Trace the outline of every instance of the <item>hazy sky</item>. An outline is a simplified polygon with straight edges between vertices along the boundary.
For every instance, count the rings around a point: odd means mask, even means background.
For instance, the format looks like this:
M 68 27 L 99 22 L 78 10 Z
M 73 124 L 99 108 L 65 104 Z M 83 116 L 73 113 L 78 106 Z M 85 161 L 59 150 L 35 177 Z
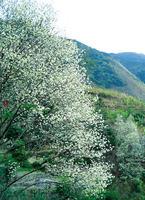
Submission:
M 54 2 L 54 6 L 57 11 L 58 21 L 59 26 L 65 35 L 70 38 L 79 40 L 84 43 L 103 51 L 110 52 L 131 51 L 145 54 L 145 0 L 51 0 Z

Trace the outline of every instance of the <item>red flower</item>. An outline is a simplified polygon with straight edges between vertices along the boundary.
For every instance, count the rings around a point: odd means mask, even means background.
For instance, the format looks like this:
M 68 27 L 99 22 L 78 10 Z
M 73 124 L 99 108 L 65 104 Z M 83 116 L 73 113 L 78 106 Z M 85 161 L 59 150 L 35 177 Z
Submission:
M 6 107 L 8 107 L 9 103 L 9 101 L 8 100 L 4 100 L 3 102 L 3 106 Z

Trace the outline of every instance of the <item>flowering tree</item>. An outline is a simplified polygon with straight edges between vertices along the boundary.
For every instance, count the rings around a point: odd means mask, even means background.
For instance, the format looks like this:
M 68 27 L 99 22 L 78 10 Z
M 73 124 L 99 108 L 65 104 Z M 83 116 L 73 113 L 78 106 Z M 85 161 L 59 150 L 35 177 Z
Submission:
M 120 177 L 131 180 L 132 179 L 137 177 L 140 178 L 144 169 L 143 170 L 144 154 L 144 145 L 143 143 L 144 139 L 139 132 L 135 123 L 133 120 L 132 116 L 130 116 L 125 122 L 121 116 L 118 116 L 115 126 L 116 134 L 115 140 L 116 138 L 116 143 L 115 148 L 116 146 L 116 154 Z
M 15 151 L 18 143 L 22 142 L 27 149 L 36 151 L 47 147 L 48 154 L 44 158 L 44 162 L 47 162 L 47 169 L 51 174 L 60 175 L 67 175 L 75 186 L 82 188 L 85 194 L 93 194 L 97 195 L 103 192 L 112 178 L 110 171 L 110 166 L 105 160 L 104 156 L 107 151 L 107 140 L 103 134 L 103 121 L 101 115 L 95 112 L 92 100 L 86 92 L 86 81 L 85 70 L 79 65 L 81 57 L 80 52 L 72 42 L 55 34 L 53 26 L 52 8 L 48 6 L 46 10 L 25 1 L 4 1 L 0 6 L 0 11 L 1 15 L 0 22 L 0 93 L 0 110 L 1 114 L 0 125 L 0 144 L 6 152 Z M 6 186 L 1 193 L 5 191 L 7 187 L 11 186 L 15 181 L 9 180 Z

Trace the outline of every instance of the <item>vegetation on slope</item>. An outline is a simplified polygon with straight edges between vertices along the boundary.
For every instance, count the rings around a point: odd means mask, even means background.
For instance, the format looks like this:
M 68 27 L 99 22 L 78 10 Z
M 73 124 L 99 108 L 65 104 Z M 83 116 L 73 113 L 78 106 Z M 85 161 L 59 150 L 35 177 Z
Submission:
M 129 52 L 123 52 L 125 53 L 112 54 L 114 53 L 110 54 L 113 58 L 117 60 L 132 73 L 142 81 L 145 83 L 145 56 L 144 54 L 140 54 Z
M 92 87 L 94 88 L 89 88 L 89 92 L 93 95 L 98 95 L 99 97 L 98 108 L 99 106 L 101 110 L 104 114 L 103 115 L 105 119 L 106 119 L 108 124 L 110 124 L 114 123 L 117 116 L 118 114 L 122 115 L 126 120 L 129 116 L 130 115 L 132 115 L 137 123 L 140 129 L 144 130 L 145 128 L 145 102 L 134 97 L 128 95 L 124 93 L 119 92 L 114 90 L 100 88 L 98 87 Z
M 81 64 L 84 65 L 86 69 L 90 79 L 94 84 L 99 85 L 106 88 L 121 87 L 125 86 L 124 85 L 118 74 L 117 74 L 112 66 L 111 60 L 109 55 L 106 53 L 104 53 L 92 48 L 77 41 L 76 42 L 76 43 L 80 49 L 84 51 L 84 63 Z
M 145 85 L 134 75 L 130 72 L 121 64 L 117 61 L 112 58 L 109 54 L 98 51 L 81 43 L 76 41 L 77 44 L 80 49 L 84 51 L 84 61 L 82 64 L 86 69 L 89 77 L 92 82 L 93 85 L 97 85 L 106 88 L 115 89 L 124 92 L 128 94 L 144 100 L 145 100 Z
M 114 163 L 114 168 L 113 172 L 115 176 L 112 185 L 108 187 L 106 194 L 105 200 L 144 200 L 145 192 L 145 176 L 144 172 L 145 166 L 145 162 L 144 158 L 145 154 L 145 145 L 144 147 L 145 137 L 144 135 L 145 131 L 145 102 L 131 96 L 126 95 L 126 94 L 111 90 L 99 88 L 89 88 L 88 90 L 93 96 L 98 95 L 100 99 L 96 105 L 96 109 L 100 108 L 104 118 L 107 125 L 106 130 L 106 134 L 109 139 L 111 143 L 114 147 L 111 155 L 108 155 L 108 159 Z

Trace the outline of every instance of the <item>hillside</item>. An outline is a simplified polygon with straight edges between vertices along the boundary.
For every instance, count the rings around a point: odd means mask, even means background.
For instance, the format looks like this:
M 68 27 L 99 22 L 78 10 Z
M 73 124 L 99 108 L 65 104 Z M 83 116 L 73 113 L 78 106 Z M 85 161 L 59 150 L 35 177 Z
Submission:
M 96 105 L 96 110 L 100 109 L 104 119 L 108 126 L 107 131 L 107 137 L 109 137 L 109 139 L 113 146 L 115 145 L 115 137 L 112 128 L 115 122 L 118 115 L 122 115 L 125 120 L 131 115 L 132 115 L 141 133 L 144 133 L 145 129 L 145 102 L 136 98 L 123 93 L 108 89 L 104 89 L 97 87 L 92 87 L 94 88 L 89 88 L 88 90 L 90 94 L 96 96 L 96 94 L 98 95 L 99 99 Z
M 123 65 L 132 73 L 138 77 L 139 79 L 145 83 L 145 56 L 144 54 L 140 54 L 129 52 L 123 52 L 125 53 L 112 54 L 114 53 L 110 54 L 113 58 L 117 60 Z
M 119 92 L 109 89 L 105 89 L 97 87 L 92 87 L 94 88 L 89 88 L 88 90 L 90 94 L 95 95 L 97 94 L 99 98 L 98 104 L 98 108 L 101 108 L 101 110 L 106 120 L 109 120 L 108 124 L 113 124 L 118 114 L 122 115 L 125 118 L 129 117 L 129 115 L 132 115 L 138 124 L 140 128 L 145 128 L 145 102 L 134 97 L 128 95 L 124 93 Z
M 139 98 L 145 100 L 145 85 L 134 75 L 130 72 L 118 61 L 112 58 L 109 54 L 102 52 L 99 51 L 81 43 L 77 41 L 75 41 L 79 48 L 84 51 L 84 63 L 81 64 L 86 68 L 87 72 L 88 75 L 92 83 L 92 85 L 95 85 L 100 86 L 104 88 L 115 89 L 124 92 L 128 94 Z
M 115 168 L 116 172 L 120 172 L 117 167 L 117 161 L 115 156 L 118 149 L 118 143 L 116 142 L 117 134 L 115 126 L 117 120 L 119 116 L 117 115 L 121 115 L 123 120 L 125 123 L 121 123 L 121 128 L 119 128 L 119 136 L 124 139 L 128 133 L 134 136 L 136 130 L 140 138 L 140 144 L 143 144 L 143 153 L 144 151 L 144 147 L 145 115 L 145 102 L 138 99 L 134 97 L 126 95 L 126 94 L 108 89 L 104 89 L 96 87 L 94 88 L 89 88 L 89 91 L 95 98 L 96 94 L 100 97 L 96 105 L 96 110 L 100 109 L 106 124 L 107 124 L 105 131 L 106 134 L 114 148 L 109 158 L 109 154 L 107 158 L 115 163 Z M 104 200 L 143 200 L 145 196 L 145 181 L 144 177 L 139 181 L 135 181 L 138 179 L 124 179 L 119 177 L 115 172 L 116 178 L 108 188 Z M 129 144 L 126 152 L 124 150 L 127 146 L 127 141 L 125 138 L 124 146 L 121 146 L 121 155 L 123 155 L 123 161 L 125 160 L 124 165 L 126 167 L 128 163 L 133 166 L 136 164 L 137 160 L 135 156 L 136 155 L 133 151 L 132 163 L 128 161 L 131 158 L 131 154 L 129 154 L 133 147 L 133 143 L 137 141 L 135 137 L 132 142 L 131 137 L 128 137 Z M 141 167 L 144 163 L 144 153 L 141 162 Z M 137 153 L 139 150 L 138 145 L 133 149 L 137 148 Z M 129 159 L 128 160 L 124 159 L 129 155 Z M 121 143 L 119 145 L 124 143 L 120 139 Z M 135 166 L 134 170 L 135 169 L 140 169 Z M 129 118 L 134 121 L 129 121 Z M 127 120 L 129 125 L 127 126 Z M 120 122 L 117 125 L 118 128 Z M 132 126 L 132 122 L 135 124 Z M 122 164 L 120 160 L 118 161 Z M 129 175 L 131 171 L 130 169 Z

